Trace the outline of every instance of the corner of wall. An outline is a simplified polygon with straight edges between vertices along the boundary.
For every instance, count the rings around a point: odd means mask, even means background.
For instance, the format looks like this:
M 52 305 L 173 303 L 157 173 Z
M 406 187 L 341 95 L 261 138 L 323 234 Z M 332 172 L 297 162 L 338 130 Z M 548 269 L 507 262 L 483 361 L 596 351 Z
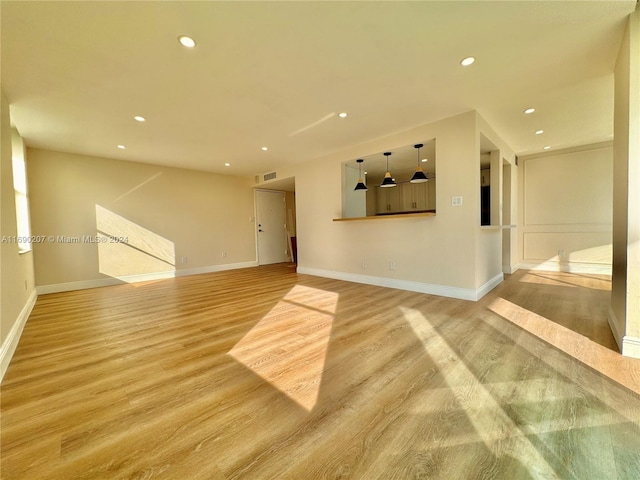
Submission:
M 22 332 L 30 314 L 37 300 L 37 294 L 35 289 L 33 289 L 26 303 L 19 314 L 9 333 L 0 347 L 0 382 L 2 381 L 11 360 L 19 342 Z

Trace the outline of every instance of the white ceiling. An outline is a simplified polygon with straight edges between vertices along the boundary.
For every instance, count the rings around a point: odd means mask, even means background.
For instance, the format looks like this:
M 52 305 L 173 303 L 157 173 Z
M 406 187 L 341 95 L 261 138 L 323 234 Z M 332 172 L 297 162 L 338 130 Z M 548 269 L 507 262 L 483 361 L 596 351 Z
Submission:
M 613 70 L 627 15 L 635 8 L 635 1 L 538 2 L 2 2 L 2 88 L 12 107 L 12 119 L 29 146 L 90 155 L 231 174 L 254 175 L 291 163 L 309 160 L 363 142 L 474 109 L 480 113 L 518 154 L 540 152 L 544 144 L 559 148 L 610 140 L 613 128 Z M 178 45 L 177 36 L 187 33 L 198 42 L 191 51 Z M 478 60 L 466 69 L 458 63 L 471 54 Z M 523 110 L 531 105 L 538 110 L 526 117 Z M 145 115 L 146 123 L 134 122 L 133 115 Z M 350 114 L 343 120 L 336 116 L 342 110 Z

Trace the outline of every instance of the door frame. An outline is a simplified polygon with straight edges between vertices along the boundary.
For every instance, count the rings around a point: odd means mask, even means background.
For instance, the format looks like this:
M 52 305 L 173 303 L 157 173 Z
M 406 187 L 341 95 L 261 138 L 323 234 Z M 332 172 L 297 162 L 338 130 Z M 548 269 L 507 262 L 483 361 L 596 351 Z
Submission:
M 286 201 L 286 191 L 280 190 L 271 189 L 263 188 L 254 188 L 254 215 L 253 219 L 254 227 L 255 242 L 256 262 L 258 266 L 262 265 L 260 261 L 259 237 L 258 218 L 258 192 L 275 193 L 280 193 L 284 195 L 285 201 L 283 204 L 285 223 L 285 225 L 287 220 Z M 290 258 L 288 254 L 286 258 Z M 284 231 L 286 232 L 286 228 Z M 287 247 L 288 250 L 288 244 Z

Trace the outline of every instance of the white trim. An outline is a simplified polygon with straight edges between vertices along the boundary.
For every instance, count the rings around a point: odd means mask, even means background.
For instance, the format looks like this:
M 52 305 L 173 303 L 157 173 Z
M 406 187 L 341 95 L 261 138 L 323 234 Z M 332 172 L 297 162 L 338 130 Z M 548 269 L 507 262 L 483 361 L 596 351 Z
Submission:
M 610 305 L 608 313 L 608 323 L 612 332 L 612 333 L 620 351 L 622 351 L 622 342 L 623 334 L 619 331 L 617 318 L 614 311 Z
M 506 265 L 508 266 L 503 266 L 503 274 L 512 274 L 519 270 L 520 265 L 510 266 Z
M 626 335 L 622 339 L 622 355 L 629 357 L 636 358 L 640 359 L 640 338 Z
M 352 282 L 404 290 L 441 296 L 465 300 L 477 301 L 478 300 L 503 280 L 503 274 L 499 274 L 477 290 L 448 286 L 381 277 L 318 269 L 314 268 L 297 266 L 297 273 L 317 276 Z
M 591 274 L 612 275 L 612 266 L 608 264 L 578 263 L 561 263 L 550 261 L 542 261 L 538 263 L 534 263 L 524 262 L 519 264 L 518 268 L 529 270 L 536 270 L 573 273 Z
M 70 282 L 55 284 L 41 285 L 36 287 L 38 295 L 86 289 L 94 288 L 117 285 L 127 282 L 125 282 L 116 278 L 108 277 L 106 278 L 91 280 Z
M 631 336 L 625 335 L 619 330 L 618 325 L 619 324 L 616 316 L 611 306 L 610 305 L 608 313 L 608 322 L 615 340 L 622 355 L 634 358 L 640 358 L 640 338 Z
M 479 300 L 492 290 L 498 286 L 498 285 L 504 281 L 504 273 L 500 273 L 488 281 L 483 285 L 476 290 L 476 296 L 475 301 Z
M 22 332 L 30 314 L 37 300 L 37 293 L 35 289 L 33 289 L 26 303 L 18 316 L 5 340 L 0 348 L 0 382 L 1 382 L 18 345 Z
M 179 277 L 236 269 L 254 267 L 258 265 L 256 261 L 216 265 L 171 271 L 117 277 L 107 277 L 99 279 L 44 285 L 38 286 L 37 291 L 38 295 L 94 288 L 117 285 L 125 283 L 134 283 Z
M 606 141 L 591 144 L 565 148 L 556 150 L 548 151 L 526 155 L 519 156 L 518 159 L 524 161 L 547 157 L 567 154 L 599 149 L 609 148 L 613 147 L 613 140 L 608 140 Z
M 214 265 L 203 267 L 199 267 L 188 269 L 177 270 L 174 275 L 177 277 L 217 272 L 222 271 L 231 270 L 254 267 L 258 266 L 258 261 L 249 261 L 245 262 L 226 264 Z

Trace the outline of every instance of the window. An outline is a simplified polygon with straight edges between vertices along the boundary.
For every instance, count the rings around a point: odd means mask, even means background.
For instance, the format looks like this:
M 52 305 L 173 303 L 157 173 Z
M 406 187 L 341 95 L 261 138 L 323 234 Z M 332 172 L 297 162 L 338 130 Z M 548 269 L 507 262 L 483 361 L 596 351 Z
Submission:
M 32 250 L 29 205 L 27 183 L 26 167 L 23 141 L 15 127 L 12 131 L 12 154 L 13 180 L 15 195 L 17 230 L 17 236 L 19 253 L 24 253 Z

